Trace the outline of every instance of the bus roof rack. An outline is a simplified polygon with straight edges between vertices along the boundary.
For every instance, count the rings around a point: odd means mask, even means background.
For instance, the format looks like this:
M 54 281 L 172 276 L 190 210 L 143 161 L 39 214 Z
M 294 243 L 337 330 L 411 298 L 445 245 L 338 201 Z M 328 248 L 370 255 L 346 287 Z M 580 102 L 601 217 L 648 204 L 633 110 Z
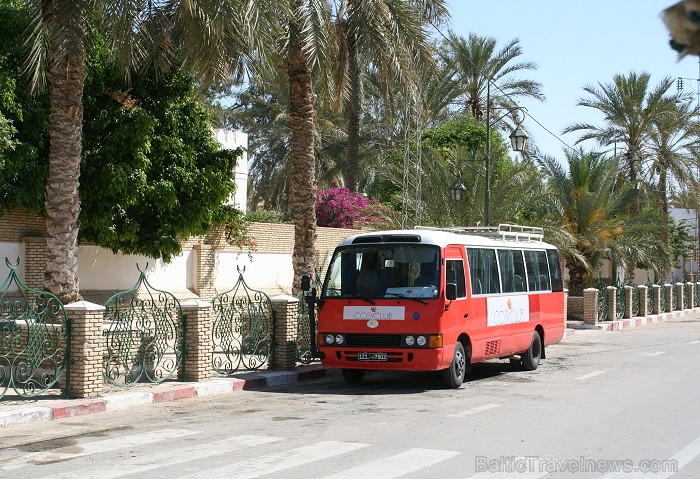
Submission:
M 509 224 L 499 224 L 497 227 L 493 226 L 483 226 L 468 227 L 464 226 L 450 227 L 416 226 L 415 229 L 422 230 L 444 231 L 459 234 L 475 235 L 479 236 L 499 238 L 503 240 L 520 241 L 542 241 L 544 236 L 543 229 L 544 228 Z

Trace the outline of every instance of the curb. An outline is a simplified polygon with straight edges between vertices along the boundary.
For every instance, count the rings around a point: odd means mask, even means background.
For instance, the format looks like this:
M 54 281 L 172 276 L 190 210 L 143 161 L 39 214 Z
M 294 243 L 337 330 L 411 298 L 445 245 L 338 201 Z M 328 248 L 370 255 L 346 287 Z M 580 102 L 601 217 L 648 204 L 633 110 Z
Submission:
M 235 378 L 213 379 L 205 382 L 155 386 L 148 391 L 141 391 L 110 394 L 92 399 L 68 399 L 56 401 L 48 400 L 39 400 L 48 404 L 44 406 L 20 407 L 7 411 L 0 411 L 0 427 L 47 421 L 86 415 L 101 412 L 121 410 L 150 404 L 167 402 L 198 397 L 203 397 L 252 390 L 333 376 L 335 375 L 334 370 L 329 370 L 319 364 L 301 367 L 291 371 L 276 371 L 249 373 Z
M 591 330 L 614 331 L 619 331 L 642 327 L 660 322 L 692 315 L 700 314 L 700 307 L 687 309 L 649 315 L 645 317 L 636 317 L 625 319 L 600 322 L 594 324 L 577 324 L 569 322 L 566 337 L 569 337 L 568 329 L 577 330 Z

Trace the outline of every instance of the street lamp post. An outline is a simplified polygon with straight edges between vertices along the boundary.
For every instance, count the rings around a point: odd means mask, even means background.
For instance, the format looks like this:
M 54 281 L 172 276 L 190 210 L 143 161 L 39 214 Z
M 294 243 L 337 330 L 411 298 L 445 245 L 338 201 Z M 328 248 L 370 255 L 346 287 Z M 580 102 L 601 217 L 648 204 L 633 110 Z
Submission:
M 490 225 L 490 207 L 491 185 L 491 147 L 490 140 L 491 118 L 490 89 L 491 79 L 487 79 L 486 123 L 486 140 L 485 179 L 484 218 L 486 227 Z M 516 128 L 510 133 L 509 137 L 513 151 L 518 152 L 523 152 L 526 148 L 528 136 L 518 121 Z M 466 189 L 458 178 L 451 188 L 452 199 L 459 201 Z M 521 107 L 514 107 L 498 118 L 492 123 L 496 123 L 508 114 L 516 110 L 525 110 Z

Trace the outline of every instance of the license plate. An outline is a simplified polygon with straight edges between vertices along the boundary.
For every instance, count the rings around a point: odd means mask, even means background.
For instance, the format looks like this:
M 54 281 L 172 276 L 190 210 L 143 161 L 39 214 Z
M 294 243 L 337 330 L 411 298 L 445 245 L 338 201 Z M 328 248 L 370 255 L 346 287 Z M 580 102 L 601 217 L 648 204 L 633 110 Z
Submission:
M 387 361 L 387 353 L 364 353 L 360 352 L 362 353 L 358 353 L 358 361 Z

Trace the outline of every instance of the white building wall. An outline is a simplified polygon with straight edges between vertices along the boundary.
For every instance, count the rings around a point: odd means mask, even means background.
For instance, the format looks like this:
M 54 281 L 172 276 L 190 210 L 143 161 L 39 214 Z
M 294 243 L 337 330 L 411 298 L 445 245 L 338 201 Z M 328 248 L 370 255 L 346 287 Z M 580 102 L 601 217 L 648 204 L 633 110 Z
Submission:
M 696 249 L 698 246 L 699 234 L 698 215 L 696 211 L 691 209 L 677 208 L 670 208 L 669 213 L 674 220 L 679 223 L 686 223 L 689 227 L 688 231 L 691 236 L 695 238 Z M 684 274 L 689 273 L 698 274 L 698 269 L 697 258 L 695 258 L 693 253 L 691 250 L 686 256 L 684 263 L 681 268 L 676 268 L 672 271 L 673 279 L 677 281 L 684 279 Z M 683 260 L 680 257 L 675 260 Z
M 213 133 L 217 141 L 227 149 L 233 149 L 241 147 L 245 150 L 237 163 L 235 171 L 236 192 L 231 201 L 233 206 L 247 214 L 247 188 L 249 172 L 247 148 L 248 144 L 248 135 L 240 131 L 235 131 L 220 129 L 214 129 Z

